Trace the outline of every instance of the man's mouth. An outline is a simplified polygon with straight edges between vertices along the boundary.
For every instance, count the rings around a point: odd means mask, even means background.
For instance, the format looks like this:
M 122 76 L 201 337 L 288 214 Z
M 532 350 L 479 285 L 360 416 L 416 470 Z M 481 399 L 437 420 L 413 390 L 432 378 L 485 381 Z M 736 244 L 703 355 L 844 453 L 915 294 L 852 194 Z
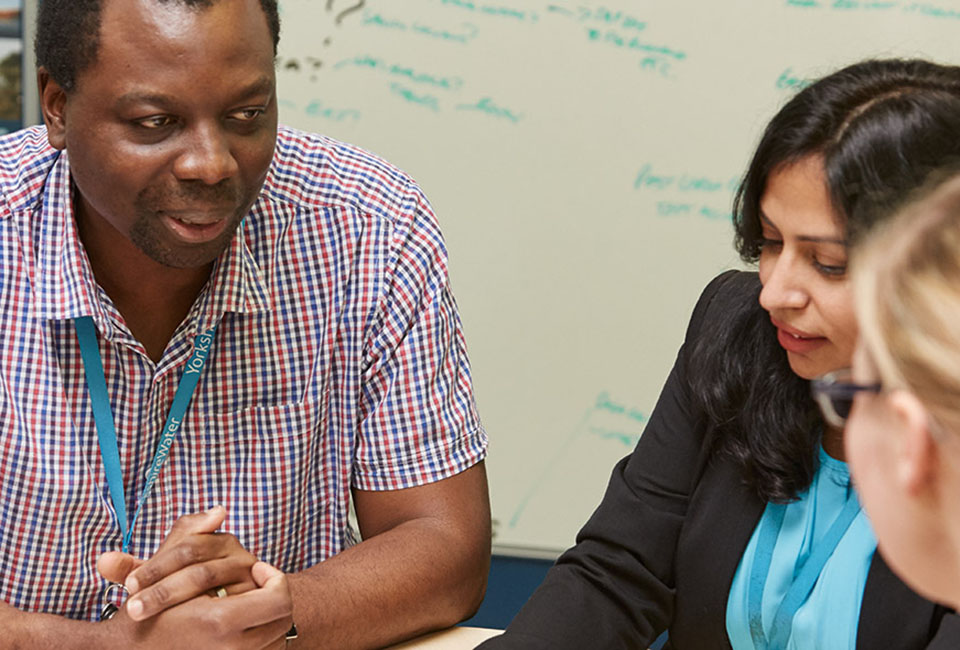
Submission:
M 188 243 L 199 244 L 208 242 L 220 236 L 231 221 L 229 212 L 224 210 L 214 211 L 193 212 L 181 211 L 162 212 L 161 217 L 167 224 L 168 228 L 179 238 Z
M 171 215 L 172 218 L 187 225 L 194 226 L 204 226 L 213 224 L 223 220 L 224 217 L 217 217 L 213 218 L 193 215 Z
M 197 226 L 208 225 L 222 221 L 232 215 L 235 206 L 231 205 L 216 205 L 191 208 L 160 210 L 160 214 L 188 225 Z

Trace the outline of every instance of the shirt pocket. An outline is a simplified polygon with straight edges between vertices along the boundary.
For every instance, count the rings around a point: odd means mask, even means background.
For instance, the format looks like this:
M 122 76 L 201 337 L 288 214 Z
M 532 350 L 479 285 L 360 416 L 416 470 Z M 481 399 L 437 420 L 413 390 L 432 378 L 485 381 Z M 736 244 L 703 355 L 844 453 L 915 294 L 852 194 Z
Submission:
M 327 444 L 324 434 L 324 415 L 322 401 L 249 408 L 228 413 L 203 415 L 193 423 L 199 432 L 195 466 L 208 504 L 210 495 L 217 495 L 229 514 L 222 530 L 236 535 L 245 548 L 260 558 L 288 572 L 307 562 L 316 562 L 313 549 L 323 544 L 317 524 L 318 519 L 328 520 L 332 494 L 323 458 Z

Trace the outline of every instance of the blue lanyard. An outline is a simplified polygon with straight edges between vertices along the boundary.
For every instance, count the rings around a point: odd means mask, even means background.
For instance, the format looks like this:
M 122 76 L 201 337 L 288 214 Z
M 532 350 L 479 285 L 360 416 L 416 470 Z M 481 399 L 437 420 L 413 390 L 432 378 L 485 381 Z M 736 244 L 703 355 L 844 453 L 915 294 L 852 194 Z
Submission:
M 99 353 L 94 322 L 90 316 L 75 318 L 74 323 L 91 400 L 102 460 L 111 497 L 123 536 L 122 551 L 129 552 L 133 529 L 144 503 L 149 496 L 155 482 L 168 457 L 173 443 L 179 431 L 213 342 L 216 326 L 195 337 L 193 353 L 187 362 L 177 389 L 133 518 L 128 528 L 123 480 L 112 412 L 110 405 L 102 362 Z
M 774 616 L 769 643 L 765 636 L 762 623 L 762 596 L 775 546 L 783 522 L 786 504 L 769 504 L 770 516 L 764 518 L 758 536 L 758 543 L 750 577 L 748 600 L 749 628 L 754 645 L 757 650 L 781 650 L 785 648 L 790 636 L 794 616 L 812 591 L 825 565 L 861 509 L 859 502 L 851 489 L 844 507 L 819 543 L 814 548 L 794 578 Z

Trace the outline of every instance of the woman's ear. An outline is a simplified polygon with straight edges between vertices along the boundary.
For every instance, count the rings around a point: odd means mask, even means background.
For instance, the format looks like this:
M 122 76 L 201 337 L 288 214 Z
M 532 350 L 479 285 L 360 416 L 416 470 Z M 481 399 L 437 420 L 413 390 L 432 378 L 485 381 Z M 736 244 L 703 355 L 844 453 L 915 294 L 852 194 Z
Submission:
M 50 75 L 44 68 L 40 67 L 37 71 L 37 80 L 40 98 L 40 106 L 47 129 L 47 135 L 50 145 L 57 149 L 61 150 L 65 148 L 65 134 L 66 126 L 65 111 L 67 99 L 66 93 L 63 89 Z
M 898 425 L 894 449 L 896 473 L 895 478 L 910 496 L 918 497 L 928 492 L 935 485 L 938 475 L 940 449 L 931 435 L 929 413 L 916 396 L 906 390 L 894 390 L 888 394 L 887 399 Z

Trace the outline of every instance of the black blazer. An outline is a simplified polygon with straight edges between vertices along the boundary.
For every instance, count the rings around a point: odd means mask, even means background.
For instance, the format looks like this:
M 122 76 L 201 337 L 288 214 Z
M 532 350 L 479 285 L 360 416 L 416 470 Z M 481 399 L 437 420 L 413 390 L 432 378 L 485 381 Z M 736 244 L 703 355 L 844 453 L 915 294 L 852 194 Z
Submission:
M 478 646 L 484 650 L 523 648 L 562 650 L 645 648 L 665 629 L 669 629 L 669 648 L 676 650 L 730 649 L 725 626 L 726 605 L 732 580 L 744 550 L 766 506 L 742 480 L 738 467 L 725 455 L 711 453 L 705 444 L 711 425 L 688 396 L 689 355 L 699 337 L 711 335 L 712 327 L 728 309 L 742 309 L 747 299 L 759 310 L 756 300 L 760 286 L 756 274 L 733 271 L 719 276 L 706 288 L 694 311 L 684 344 L 635 451 L 617 464 L 600 506 L 578 534 L 576 546 L 564 553 L 504 634 Z M 875 552 L 865 588 L 858 627 L 857 650 L 960 649 L 960 617 L 918 596 L 893 575 L 879 554 Z

